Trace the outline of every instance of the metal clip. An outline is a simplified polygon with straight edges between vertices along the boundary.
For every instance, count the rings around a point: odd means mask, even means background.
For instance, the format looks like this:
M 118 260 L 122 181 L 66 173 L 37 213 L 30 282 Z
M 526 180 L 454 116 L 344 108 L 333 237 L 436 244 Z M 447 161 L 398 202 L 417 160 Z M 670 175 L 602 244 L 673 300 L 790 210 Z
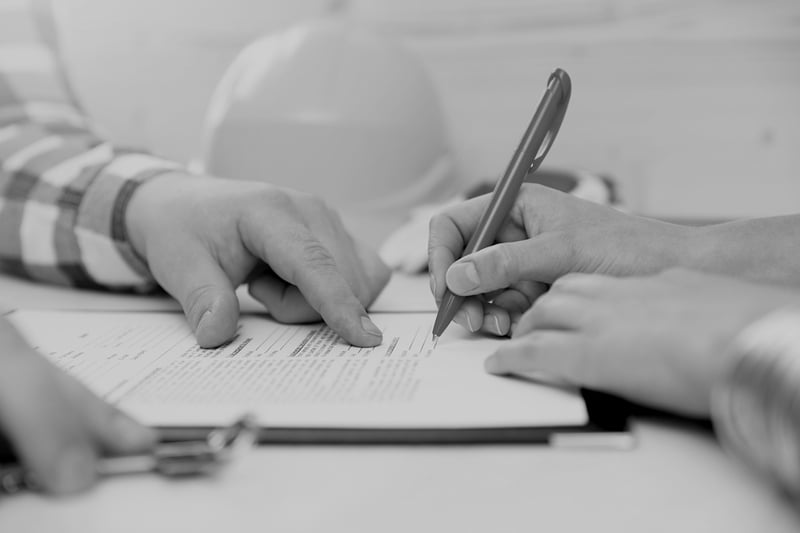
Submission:
M 166 477 L 184 477 L 212 474 L 256 443 L 258 428 L 253 417 L 247 414 L 229 426 L 216 429 L 209 432 L 205 439 L 168 442 L 158 444 L 151 454 L 104 458 L 98 462 L 97 471 L 99 476 L 109 476 L 151 472 L 155 472 Z M 32 473 L 19 464 L 0 465 L 0 493 L 12 494 L 25 489 L 38 490 L 40 485 Z

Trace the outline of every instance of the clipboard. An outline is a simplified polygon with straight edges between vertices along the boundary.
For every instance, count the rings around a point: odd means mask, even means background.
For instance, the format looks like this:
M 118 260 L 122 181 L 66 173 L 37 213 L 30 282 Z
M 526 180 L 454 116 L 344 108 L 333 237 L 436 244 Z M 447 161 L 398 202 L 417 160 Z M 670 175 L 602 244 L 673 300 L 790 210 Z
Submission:
M 262 317 L 242 317 L 239 339 L 213 350 L 199 350 L 182 316 L 176 313 L 116 313 L 29 311 L 14 313 L 15 323 L 31 341 L 38 339 L 40 350 L 65 359 L 75 372 L 85 368 L 104 381 L 105 393 L 126 394 L 150 383 L 157 395 L 163 384 L 178 376 L 199 376 L 198 384 L 225 383 L 204 378 L 213 369 L 230 369 L 226 379 L 247 375 L 250 380 L 265 376 L 283 376 L 273 363 L 302 369 L 288 376 L 308 376 L 305 370 L 308 357 L 320 357 L 314 368 L 341 362 L 330 382 L 335 384 L 346 367 L 364 385 L 358 394 L 386 390 L 382 375 L 394 376 L 402 360 L 408 388 L 420 385 L 409 369 L 425 368 L 426 391 L 445 390 L 426 405 L 438 409 L 432 418 L 421 417 L 419 422 L 405 410 L 402 400 L 387 405 L 400 409 L 372 413 L 366 418 L 344 416 L 332 409 L 328 414 L 301 402 L 304 411 L 283 415 L 262 411 L 254 420 L 275 420 L 269 427 L 255 427 L 259 444 L 377 445 L 518 444 L 523 443 L 628 448 L 633 445 L 625 402 L 597 391 L 581 390 L 581 398 L 575 398 L 573 388 L 562 398 L 558 384 L 544 387 L 521 382 L 536 378 L 521 376 L 509 383 L 475 370 L 485 354 L 480 340 L 469 340 L 470 352 L 462 351 L 466 345 L 435 352 L 429 344 L 430 313 L 396 313 L 390 318 L 383 313 L 392 341 L 381 346 L 379 355 L 337 342 L 326 326 L 267 324 Z M 245 414 L 252 402 L 237 400 L 227 403 L 224 396 L 217 396 L 219 403 L 204 403 L 207 389 L 191 387 L 177 404 L 181 409 L 190 406 L 189 417 L 164 410 L 164 400 L 149 398 L 138 418 L 159 430 L 163 442 L 199 440 L 212 431 Z M 559 409 L 566 409 L 565 416 L 548 414 L 547 409 L 554 400 Z M 495 405 L 486 402 L 502 392 L 504 400 Z M 46 326 L 51 322 L 65 325 L 55 330 Z M 395 354 L 399 338 L 404 338 L 400 353 Z M 164 351 L 151 349 L 152 344 L 167 347 Z M 462 380 L 449 380 L 454 371 Z M 306 383 L 300 392 L 312 391 Z M 196 366 L 200 371 L 185 373 Z
M 631 404 L 621 398 L 605 393 L 588 389 L 581 389 L 580 393 L 586 403 L 589 419 L 588 424 L 575 426 L 558 426 L 467 428 L 370 428 L 322 427 L 260 427 L 257 433 L 257 444 L 262 445 L 401 445 L 405 446 L 454 445 L 504 445 L 527 444 L 549 445 L 561 448 L 587 448 L 633 449 L 636 442 L 630 427 Z M 207 427 L 157 427 L 161 438 L 166 442 L 200 439 L 215 428 Z

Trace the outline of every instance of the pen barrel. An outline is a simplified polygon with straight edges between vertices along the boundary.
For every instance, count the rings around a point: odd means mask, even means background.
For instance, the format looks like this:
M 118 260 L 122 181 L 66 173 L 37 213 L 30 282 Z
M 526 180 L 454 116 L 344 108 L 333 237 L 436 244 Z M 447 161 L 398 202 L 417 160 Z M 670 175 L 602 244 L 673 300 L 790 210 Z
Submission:
M 497 233 L 508 217 L 516 201 L 520 189 L 528 174 L 534 172 L 540 165 L 550 148 L 561 126 L 571 95 L 571 81 L 567 73 L 559 68 L 551 74 L 543 96 L 504 173 L 495 186 L 492 195 L 477 224 L 476 228 L 463 252 L 462 258 L 494 244 Z M 433 332 L 434 336 L 440 336 L 459 309 L 464 299 L 446 290 L 435 321 Z
M 464 256 L 474 253 L 493 244 L 497 233 L 509 214 L 517 198 L 520 189 L 528 174 L 534 172 L 542 162 L 560 126 L 566 104 L 564 100 L 568 95 L 561 77 L 551 77 L 551 82 L 548 86 L 503 175 L 496 183 L 489 203 L 479 219 L 476 229 L 463 252 Z

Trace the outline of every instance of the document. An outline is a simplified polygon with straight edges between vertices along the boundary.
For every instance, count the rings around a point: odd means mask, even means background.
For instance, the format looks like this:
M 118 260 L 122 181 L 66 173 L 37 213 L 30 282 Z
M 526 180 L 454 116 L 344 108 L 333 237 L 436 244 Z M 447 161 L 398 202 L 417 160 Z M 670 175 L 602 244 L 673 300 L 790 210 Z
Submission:
M 182 314 L 166 312 L 112 312 L 17 310 L 8 316 L 36 349 L 99 395 L 149 425 L 167 427 L 223 426 L 246 412 L 253 413 L 262 426 L 292 428 L 476 428 L 567 426 L 587 424 L 588 416 L 582 396 L 572 391 L 484 373 L 483 361 L 503 340 L 470 337 L 453 325 L 434 345 L 431 338 L 433 313 L 375 313 L 370 317 L 384 331 L 384 343 L 372 349 L 350 346 L 324 324 L 284 325 L 261 315 L 242 315 L 237 335 L 230 343 L 215 349 L 199 348 Z

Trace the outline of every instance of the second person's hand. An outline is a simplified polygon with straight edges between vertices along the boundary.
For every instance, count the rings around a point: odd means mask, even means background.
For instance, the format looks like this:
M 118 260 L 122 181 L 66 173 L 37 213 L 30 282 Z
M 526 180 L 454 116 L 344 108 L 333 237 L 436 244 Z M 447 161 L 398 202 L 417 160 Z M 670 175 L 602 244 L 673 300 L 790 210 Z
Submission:
M 32 476 L 42 490 L 56 494 L 72 493 L 87 489 L 95 482 L 101 457 L 146 453 L 151 451 L 157 440 L 156 432 L 140 424 L 115 407 L 102 400 L 75 379 L 62 371 L 33 349 L 12 326 L 0 315 L 0 432 L 8 441 L 21 464 Z
M 800 304 L 800 292 L 777 286 L 756 284 L 722 276 L 703 274 L 683 269 L 672 269 L 654 276 L 620 278 L 600 275 L 574 274 L 562 277 L 522 317 L 511 339 L 486 361 L 486 369 L 494 374 L 539 372 L 575 385 L 610 392 L 641 403 L 687 415 L 708 416 L 711 391 L 726 378 L 733 361 L 729 345 L 742 329 L 767 313 L 785 306 Z
M 233 290 L 242 283 L 248 282 L 251 295 L 264 304 L 273 317 L 282 322 L 307 322 L 322 319 L 348 342 L 360 346 L 373 346 L 381 343 L 382 333 L 370 320 L 365 309 L 377 296 L 389 279 L 390 272 L 373 251 L 353 240 L 335 212 L 314 196 L 265 184 L 186 175 L 177 172 L 156 178 L 140 186 L 131 200 L 125 216 L 132 245 L 145 259 L 156 281 L 180 302 L 200 346 L 215 347 L 231 339 L 235 333 L 239 314 L 238 300 Z

